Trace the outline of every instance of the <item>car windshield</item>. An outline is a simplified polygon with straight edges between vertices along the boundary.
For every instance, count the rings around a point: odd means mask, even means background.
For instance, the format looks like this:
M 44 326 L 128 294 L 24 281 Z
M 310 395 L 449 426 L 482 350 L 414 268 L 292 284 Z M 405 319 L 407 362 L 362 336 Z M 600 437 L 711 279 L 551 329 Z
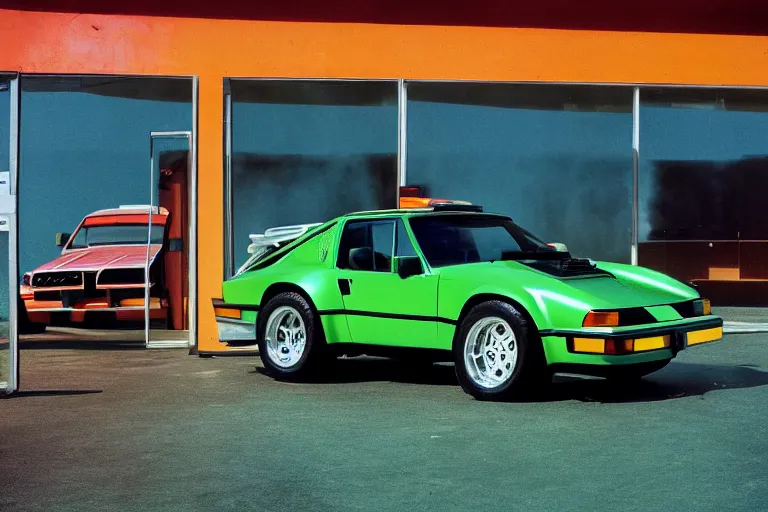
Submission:
M 84 227 L 79 230 L 69 249 L 74 249 L 107 245 L 141 245 L 147 243 L 147 238 L 148 224 L 120 224 L 118 225 L 103 225 Z M 151 233 L 152 244 L 162 244 L 164 232 L 164 225 L 153 225 Z
M 558 252 L 554 249 L 506 217 L 487 215 L 431 215 L 412 217 L 409 222 L 418 243 L 430 266 L 435 267 L 510 259 L 558 259 L 567 257 L 567 253 Z

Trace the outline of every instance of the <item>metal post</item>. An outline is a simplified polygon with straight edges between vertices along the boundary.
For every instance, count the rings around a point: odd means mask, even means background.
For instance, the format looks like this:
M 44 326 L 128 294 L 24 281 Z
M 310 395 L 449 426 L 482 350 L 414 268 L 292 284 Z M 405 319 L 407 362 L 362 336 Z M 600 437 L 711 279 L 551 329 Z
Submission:
M 150 186 L 149 184 L 150 197 L 148 217 L 148 237 L 146 253 L 145 270 L 145 300 L 144 304 L 145 318 L 145 346 L 149 346 L 150 340 L 150 276 L 149 267 L 151 247 L 152 217 L 152 213 L 154 174 L 154 137 L 150 134 Z
M 19 384 L 18 307 L 19 288 L 18 243 L 18 218 L 17 214 L 19 157 L 20 141 L 19 135 L 20 127 L 20 101 L 19 74 L 11 79 L 9 88 L 10 96 L 10 141 L 9 152 L 10 190 L 9 205 L 12 210 L 9 216 L 9 331 L 9 363 L 10 371 L 6 389 L 6 393 L 12 393 L 18 390 Z
M 189 143 L 190 156 L 189 161 L 189 192 L 188 197 L 189 205 L 188 282 L 188 310 L 189 344 L 192 351 L 196 350 L 198 342 L 198 327 L 197 323 L 198 315 L 198 263 L 197 254 L 198 233 L 197 229 L 198 215 L 198 142 L 199 92 L 199 77 L 195 76 L 192 80 L 193 95 L 192 100 L 192 130 Z
M 224 240 L 225 244 L 224 251 L 224 278 L 229 280 L 234 274 L 234 262 L 235 258 L 234 251 L 233 214 L 232 162 L 232 113 L 232 100 L 230 80 L 224 78 L 224 129 L 225 145 L 224 190 L 225 194 L 224 203 L 224 214 L 225 218 L 224 235 Z
M 167 348 L 185 346 L 193 346 L 196 341 L 196 313 L 196 301 L 191 300 L 197 292 L 196 280 L 197 274 L 196 255 L 196 227 L 197 211 L 196 204 L 197 200 L 196 193 L 196 155 L 193 132 L 187 131 L 170 131 L 168 132 L 150 132 L 150 204 L 149 211 L 148 240 L 145 267 L 145 341 L 147 348 Z M 191 190 L 194 195 L 190 199 L 192 206 L 190 210 L 190 230 L 191 238 L 189 242 L 189 288 L 190 300 L 188 306 L 190 325 L 188 341 L 182 344 L 175 340 L 158 340 L 152 343 L 150 339 L 150 291 L 149 268 L 151 243 L 152 213 L 154 206 L 154 144 L 156 138 L 177 139 L 186 139 L 190 155 L 188 161 L 188 170 L 193 171 L 191 177 L 192 183 Z M 196 113 L 193 111 L 193 124 L 196 119 Z
M 399 180 L 399 185 L 404 187 L 407 183 L 407 90 L 405 80 L 399 78 L 398 83 L 398 140 L 397 169 Z M 399 201 L 399 188 L 398 190 L 398 203 Z
M 639 220 L 639 134 L 640 127 L 639 122 L 640 94 L 639 87 L 635 87 L 633 91 L 633 123 L 632 138 L 633 160 L 632 206 L 632 221 L 631 244 L 631 265 L 638 265 L 638 242 Z

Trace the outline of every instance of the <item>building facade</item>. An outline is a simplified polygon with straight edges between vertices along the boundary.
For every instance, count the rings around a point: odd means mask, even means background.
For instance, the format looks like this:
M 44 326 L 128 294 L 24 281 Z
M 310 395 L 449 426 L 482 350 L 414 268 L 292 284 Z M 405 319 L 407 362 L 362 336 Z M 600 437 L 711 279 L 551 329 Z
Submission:
M 557 0 L 534 5 L 489 1 L 437 8 L 423 3 L 392 2 L 380 7 L 345 0 L 322 5 L 298 0 L 267 6 L 244 2 L 198 5 L 137 1 L 125 6 L 92 1 L 0 2 L 0 74 L 0 172 L 9 171 L 18 239 L 7 238 L 8 251 L 18 255 L 18 276 L 4 275 L 12 298 L 21 275 L 59 254 L 52 237 L 95 209 L 129 203 L 163 203 L 152 180 L 165 175 L 174 156 L 187 154 L 186 196 L 176 203 L 185 216 L 179 248 L 188 264 L 187 284 L 175 306 L 185 308 L 190 345 L 202 354 L 227 351 L 218 341 L 210 300 L 220 294 L 221 281 L 245 260 L 248 235 L 276 225 L 319 221 L 348 210 L 395 206 L 400 185 L 421 185 L 430 195 L 469 200 L 509 215 L 542 237 L 567 244 L 575 254 L 652 266 L 698 284 L 723 305 L 764 306 L 768 280 L 768 222 L 761 216 L 768 149 L 768 30 L 761 26 L 768 9 L 757 2 L 648 2 L 630 8 L 608 0 L 574 3 Z

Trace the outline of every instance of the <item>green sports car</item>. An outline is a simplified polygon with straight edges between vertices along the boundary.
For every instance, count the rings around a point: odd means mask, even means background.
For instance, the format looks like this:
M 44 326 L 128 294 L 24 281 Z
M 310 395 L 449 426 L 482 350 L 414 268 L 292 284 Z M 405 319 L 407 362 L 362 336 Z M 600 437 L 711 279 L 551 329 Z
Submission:
M 658 272 L 635 266 L 573 258 L 562 245 L 545 243 L 506 216 L 486 213 L 478 205 L 446 204 L 424 209 L 371 211 L 348 214 L 325 223 L 275 228 L 251 237 L 250 258 L 230 280 L 223 282 L 223 299 L 213 299 L 220 340 L 234 346 L 257 346 L 266 371 L 278 378 L 298 378 L 320 368 L 326 357 L 344 355 L 392 355 L 420 361 L 453 360 L 463 390 L 479 399 L 499 399 L 530 391 L 550 381 L 555 371 L 634 380 L 662 368 L 684 348 L 722 338 L 722 319 L 711 314 L 709 302 L 701 298 L 694 288 Z

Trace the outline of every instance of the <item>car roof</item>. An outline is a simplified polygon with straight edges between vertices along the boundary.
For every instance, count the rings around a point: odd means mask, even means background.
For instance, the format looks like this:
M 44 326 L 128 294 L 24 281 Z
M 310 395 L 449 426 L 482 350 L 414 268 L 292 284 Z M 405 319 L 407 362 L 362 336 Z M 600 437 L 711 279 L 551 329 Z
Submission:
M 488 212 L 483 212 L 455 210 L 441 209 L 436 211 L 430 206 L 425 208 L 389 209 L 364 211 L 352 212 L 339 217 L 340 218 L 370 218 L 390 216 L 401 216 L 405 217 L 422 216 L 464 215 L 483 216 L 507 217 L 506 215 Z
M 105 216 L 124 215 L 148 214 L 150 210 L 150 205 L 122 205 L 118 208 L 104 209 L 93 212 L 87 215 L 87 217 Z M 166 208 L 162 207 L 152 206 L 152 215 L 162 215 L 167 216 L 169 213 Z

